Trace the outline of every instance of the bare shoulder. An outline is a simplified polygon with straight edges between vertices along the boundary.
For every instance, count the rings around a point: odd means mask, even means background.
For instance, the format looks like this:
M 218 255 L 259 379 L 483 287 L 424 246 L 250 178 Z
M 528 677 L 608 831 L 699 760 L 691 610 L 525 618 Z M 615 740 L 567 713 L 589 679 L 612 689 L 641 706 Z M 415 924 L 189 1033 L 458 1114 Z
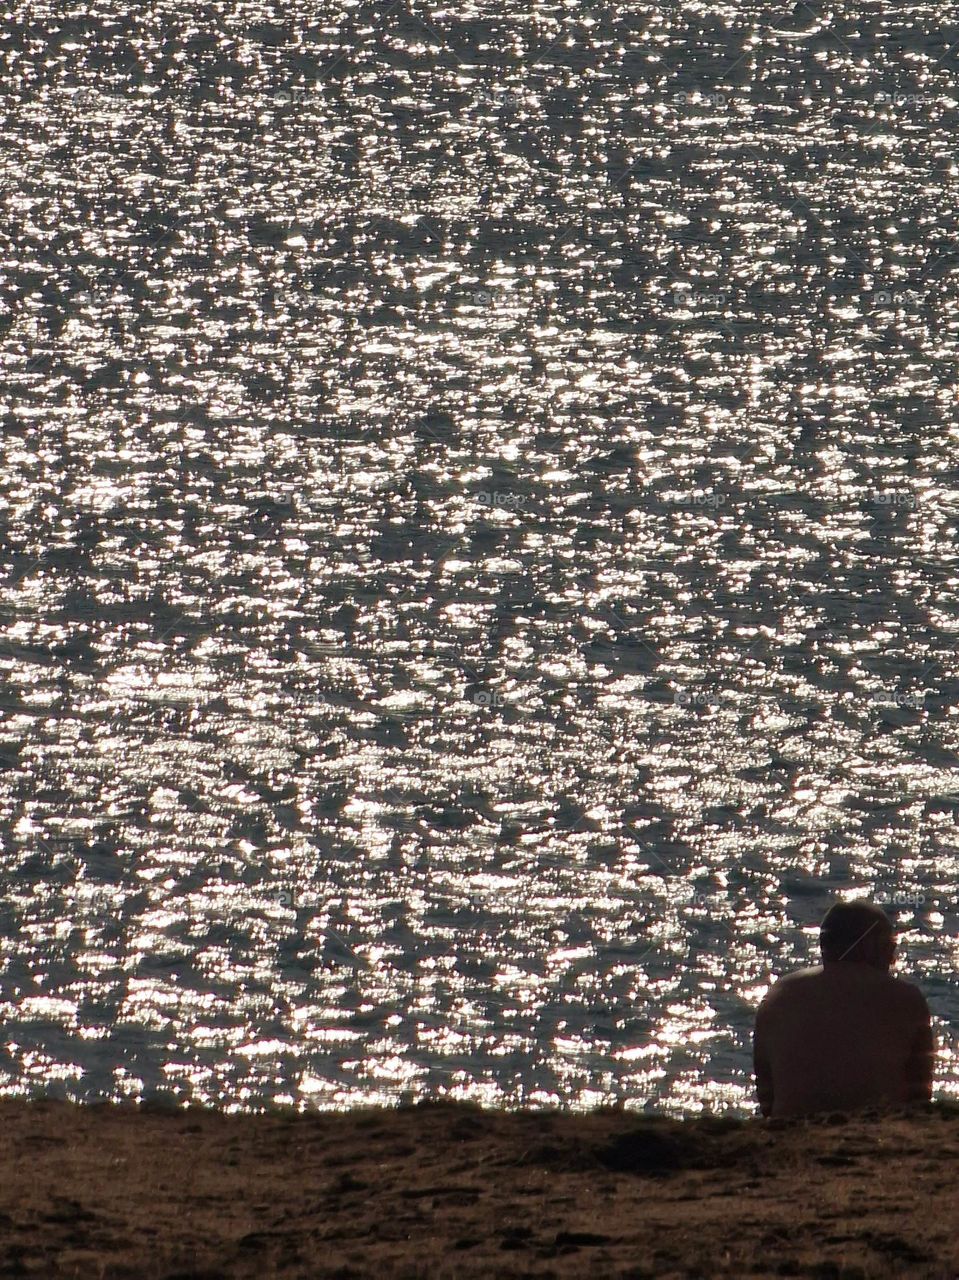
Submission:
M 766 994 L 760 1007 L 768 1006 L 810 984 L 815 984 L 821 979 L 823 971 L 821 966 L 815 966 L 794 971 L 781 977 L 772 984 Z
M 891 990 L 895 993 L 895 997 L 906 1007 L 912 1009 L 919 1008 L 923 1009 L 927 1008 L 927 1002 L 920 988 L 914 983 L 890 974 L 888 978 Z
M 822 966 L 810 966 L 789 973 L 780 978 L 770 990 L 782 989 L 799 986 L 818 981 L 824 973 Z

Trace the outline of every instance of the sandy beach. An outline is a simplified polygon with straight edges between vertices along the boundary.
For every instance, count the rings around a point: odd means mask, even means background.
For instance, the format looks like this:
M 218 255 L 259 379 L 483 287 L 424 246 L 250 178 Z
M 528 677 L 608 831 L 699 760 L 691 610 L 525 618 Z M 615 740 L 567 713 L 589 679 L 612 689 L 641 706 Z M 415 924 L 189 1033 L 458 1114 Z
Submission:
M 955 1233 L 959 1163 L 959 1107 L 939 1104 L 911 1112 L 780 1121 L 703 1118 L 681 1121 L 613 1110 L 588 1113 L 484 1111 L 470 1105 L 443 1103 L 345 1113 L 226 1115 L 207 1110 L 11 1101 L 1 1102 L 3 1178 L 0 1182 L 0 1276 L 208 1280 L 220 1277 L 510 1277 L 915 1276 L 943 1278 L 959 1276 L 959 1245 Z

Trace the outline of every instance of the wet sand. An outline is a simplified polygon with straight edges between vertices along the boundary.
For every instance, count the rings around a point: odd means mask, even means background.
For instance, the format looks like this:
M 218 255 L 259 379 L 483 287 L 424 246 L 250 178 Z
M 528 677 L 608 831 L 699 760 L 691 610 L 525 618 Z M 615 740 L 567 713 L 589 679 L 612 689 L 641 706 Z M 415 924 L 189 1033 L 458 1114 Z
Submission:
M 449 1103 L 347 1113 L 224 1115 L 209 1110 L 2 1101 L 3 1175 L 0 1184 L 0 1275 L 85 1278 L 348 1277 L 686 1276 L 959 1276 L 959 1245 L 955 1232 L 959 1174 L 959 1107 L 940 1105 L 916 1111 L 787 1122 L 709 1118 L 678 1121 L 610 1110 L 590 1114 L 491 1112 Z

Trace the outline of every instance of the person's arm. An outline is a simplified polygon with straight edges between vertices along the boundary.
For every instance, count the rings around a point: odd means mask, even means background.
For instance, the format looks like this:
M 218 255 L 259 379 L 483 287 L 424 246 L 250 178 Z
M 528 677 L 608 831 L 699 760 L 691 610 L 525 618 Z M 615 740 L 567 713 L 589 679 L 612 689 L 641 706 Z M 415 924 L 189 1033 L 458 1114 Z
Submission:
M 753 1056 L 757 1095 L 761 1113 L 765 1117 L 770 1117 L 773 1109 L 773 1080 L 771 1066 L 767 1055 L 765 1042 L 766 1030 L 766 1019 L 764 1006 L 762 1003 L 757 1011 L 753 1039 Z
M 906 1100 L 910 1102 L 927 1102 L 931 1100 L 932 1092 L 935 1054 L 935 1045 L 930 1013 L 926 1000 L 917 988 L 913 988 L 916 996 L 916 1027 L 906 1068 L 905 1088 Z

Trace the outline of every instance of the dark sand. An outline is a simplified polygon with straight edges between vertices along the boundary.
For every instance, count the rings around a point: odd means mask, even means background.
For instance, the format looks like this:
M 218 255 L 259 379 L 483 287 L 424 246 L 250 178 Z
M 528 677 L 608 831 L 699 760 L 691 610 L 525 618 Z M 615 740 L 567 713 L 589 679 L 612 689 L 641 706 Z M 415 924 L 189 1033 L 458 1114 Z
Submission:
M 4 1141 L 0 1209 L 0 1275 L 92 1278 L 335 1277 L 686 1276 L 959 1277 L 959 1109 L 942 1106 L 880 1118 L 835 1116 L 800 1122 L 697 1120 L 681 1122 L 610 1111 L 589 1114 L 485 1112 L 466 1105 L 438 1104 L 349 1114 L 230 1116 L 205 1111 L 0 1101 Z

